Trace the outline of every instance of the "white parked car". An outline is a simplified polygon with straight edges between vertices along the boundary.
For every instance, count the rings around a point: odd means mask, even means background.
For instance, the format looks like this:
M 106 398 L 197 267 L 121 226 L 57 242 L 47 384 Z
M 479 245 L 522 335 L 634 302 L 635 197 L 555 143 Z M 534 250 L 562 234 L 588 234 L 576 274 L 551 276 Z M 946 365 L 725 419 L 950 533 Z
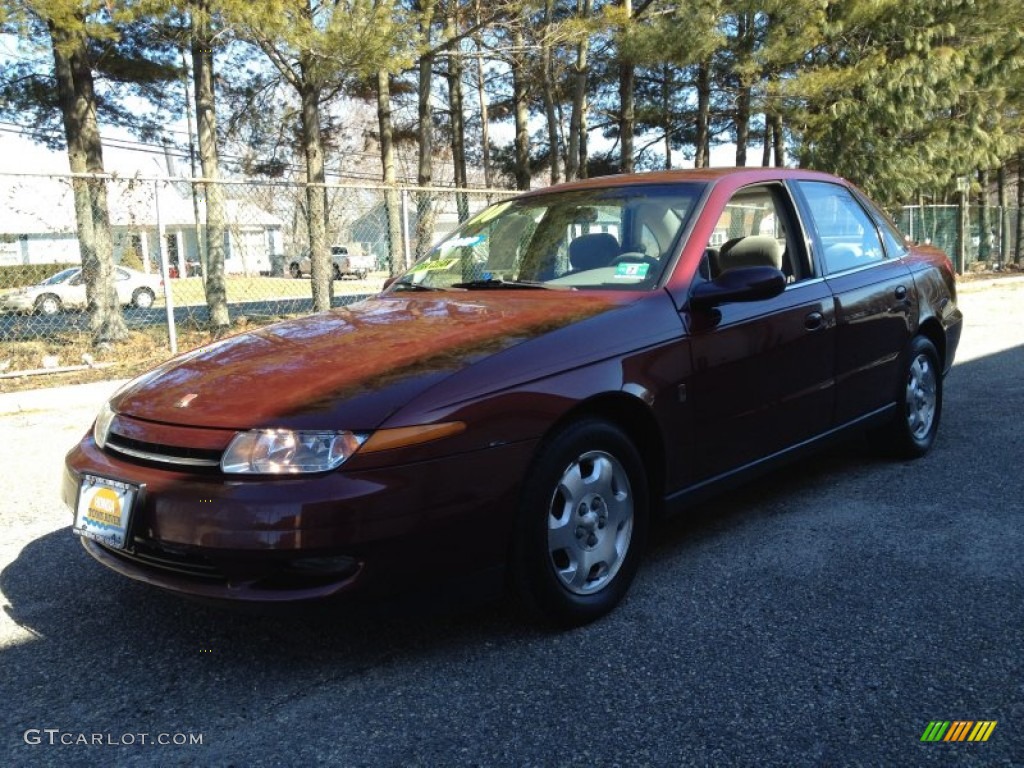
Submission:
M 87 307 L 86 286 L 80 267 L 72 267 L 57 273 L 38 284 L 17 289 L 0 297 L 0 309 L 7 311 L 28 312 L 37 312 L 44 315 L 54 315 L 66 309 L 83 309 Z M 147 274 L 119 266 L 115 268 L 115 287 L 121 305 L 142 308 L 151 307 L 162 290 L 162 280 L 159 274 Z

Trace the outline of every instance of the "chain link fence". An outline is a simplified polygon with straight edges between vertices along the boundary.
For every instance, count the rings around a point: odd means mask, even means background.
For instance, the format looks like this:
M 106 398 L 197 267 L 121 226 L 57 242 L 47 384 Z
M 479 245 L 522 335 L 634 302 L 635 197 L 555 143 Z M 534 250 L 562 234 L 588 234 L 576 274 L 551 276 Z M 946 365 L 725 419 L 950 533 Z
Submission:
M 209 322 L 204 278 L 211 253 L 222 254 L 230 322 L 236 327 L 312 312 L 309 210 L 325 209 L 324 241 L 330 251 L 332 306 L 341 306 L 380 291 L 387 276 L 401 272 L 462 221 L 488 205 L 515 192 L 334 184 L 312 187 L 303 183 L 240 181 L 206 182 L 183 178 L 85 177 L 105 193 L 115 267 L 114 281 L 125 321 L 134 336 L 141 334 L 163 355 L 177 351 L 179 333 L 207 329 Z M 81 266 L 76 211 L 75 176 L 0 174 L 0 379 L 20 371 L 90 365 L 92 333 Z M 1024 263 L 1018 208 L 934 205 L 905 207 L 896 214 L 897 224 L 915 241 L 934 243 L 950 255 L 960 272 L 1013 267 Z
M 222 253 L 229 314 L 234 326 L 312 312 L 309 212 L 322 202 L 326 212 L 324 240 L 330 252 L 332 306 L 341 306 L 380 291 L 387 276 L 400 272 L 466 218 L 513 192 L 334 184 L 312 187 L 302 183 L 237 181 L 211 183 L 181 178 L 88 178 L 89 184 L 100 184 L 106 197 L 115 267 L 115 285 L 125 321 L 132 332 L 143 331 L 172 353 L 181 329 L 205 327 L 209 318 L 203 277 L 211 253 Z M 0 377 L 26 366 L 45 368 L 56 356 L 61 369 L 88 356 L 91 333 L 76 220 L 75 176 L 0 174 Z M 36 341 L 23 361 L 17 346 Z
M 896 223 L 913 241 L 933 244 L 945 251 L 953 261 L 959 272 L 998 270 L 1024 265 L 1024 233 L 1021 229 L 1021 212 L 1018 208 L 991 206 L 930 205 L 926 206 L 906 206 L 896 214 Z

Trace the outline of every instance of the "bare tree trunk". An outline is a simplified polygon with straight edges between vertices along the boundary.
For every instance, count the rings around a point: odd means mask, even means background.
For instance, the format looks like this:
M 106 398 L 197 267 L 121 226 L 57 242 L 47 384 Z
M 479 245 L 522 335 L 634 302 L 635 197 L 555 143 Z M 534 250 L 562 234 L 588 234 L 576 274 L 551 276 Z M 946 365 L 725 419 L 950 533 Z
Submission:
M 619 68 L 619 96 L 620 104 L 619 123 L 620 145 L 620 170 L 624 173 L 632 173 L 634 168 L 635 82 L 635 67 L 631 62 L 621 61 Z M 622 0 L 622 6 L 627 20 L 632 18 L 632 0 Z
M 434 55 L 428 52 L 420 57 L 418 72 L 418 136 L 419 148 L 417 181 L 419 186 L 428 188 L 432 183 L 433 125 L 430 100 L 431 95 Z M 415 254 L 417 259 L 426 254 L 433 242 L 436 216 L 433 204 L 432 193 L 423 192 L 417 195 L 417 210 Z M 425 46 L 429 49 L 431 42 L 431 34 L 434 6 L 433 0 L 429 0 L 421 4 L 424 14 L 421 20 L 421 33 Z
M 528 102 L 525 79 L 523 50 L 525 46 L 521 24 L 517 25 L 514 35 L 514 51 L 512 59 L 513 91 L 515 130 L 515 170 L 517 189 L 528 190 L 531 184 L 531 174 L 529 164 Z
M 493 186 L 492 172 L 490 154 L 489 129 L 489 117 L 488 102 L 485 87 L 485 77 L 482 36 L 478 33 L 473 36 L 476 49 L 476 60 L 477 68 L 476 73 L 478 97 L 481 123 L 481 142 L 482 162 L 485 182 L 485 186 L 489 189 Z M 477 26 L 480 26 L 481 18 L 480 0 L 476 0 L 475 10 Z
M 300 89 L 302 142 L 306 163 L 307 224 L 309 237 L 313 307 L 315 311 L 325 311 L 331 307 L 333 284 L 333 274 L 326 228 L 326 205 L 325 166 L 322 142 L 319 103 L 319 93 L 315 83 L 311 82 L 309 62 L 301 61 L 302 85 Z
M 991 252 L 991 244 L 990 240 L 991 230 L 991 214 L 989 198 L 989 173 L 988 169 L 978 170 L 978 179 L 980 188 L 979 201 L 980 206 L 979 215 L 979 234 L 978 259 L 985 261 L 989 259 Z
M 772 135 L 774 155 L 774 165 L 781 168 L 785 166 L 785 148 L 782 116 L 776 113 L 772 115 Z
M 552 58 L 551 45 L 546 35 L 541 44 L 541 62 L 543 70 L 543 97 L 547 126 L 551 167 L 550 179 L 552 184 L 558 184 L 561 180 L 561 149 L 559 139 L 559 121 L 555 104 L 555 88 L 552 67 Z M 552 21 L 554 0 L 546 0 L 544 17 L 545 31 L 549 30 Z
M 196 0 L 192 17 L 192 39 L 191 48 L 200 158 L 203 178 L 216 182 L 219 176 L 213 60 L 212 50 L 213 40 L 209 23 L 209 0 Z M 230 323 L 226 292 L 224 243 L 226 211 L 224 187 L 217 183 L 203 183 L 206 206 L 206 242 L 205 257 L 202 265 L 205 292 L 211 327 L 215 333 L 228 327 Z
M 447 77 L 449 96 L 452 157 L 454 169 L 454 181 L 456 189 L 465 189 L 467 185 L 467 172 L 465 148 L 465 127 L 463 89 L 463 66 L 460 47 L 457 43 L 448 49 L 447 66 Z M 466 221 L 469 217 L 468 202 L 465 193 L 456 192 L 456 200 L 459 223 Z M 447 20 L 449 35 L 453 37 L 458 33 L 459 21 L 456 15 L 452 13 Z
M 998 185 L 1000 225 L 999 230 L 999 245 L 998 262 L 1004 266 L 1010 258 L 1010 237 L 1011 223 L 1008 202 L 1008 191 L 1006 181 L 1006 162 L 1000 165 L 998 172 Z
M 709 167 L 710 163 L 708 148 L 710 128 L 709 122 L 711 85 L 710 84 L 710 63 L 705 61 L 698 64 L 696 83 L 698 105 L 696 122 L 695 155 L 695 168 Z
M 80 253 L 87 294 L 93 343 L 99 345 L 126 340 L 129 335 L 121 311 L 114 284 L 113 244 L 110 227 L 107 200 L 106 179 L 73 181 Z M 102 149 L 96 116 L 96 102 L 91 68 L 88 61 L 87 41 L 84 32 L 66 30 L 51 20 L 48 24 L 51 37 L 59 99 L 68 147 L 69 165 L 73 173 L 104 174 Z
M 1016 264 L 1024 263 L 1024 151 L 1018 151 L 1017 156 L 1017 206 L 1016 239 L 1014 252 Z
M 194 70 L 191 48 L 187 53 L 182 47 L 181 51 L 182 67 L 182 77 L 186 117 L 186 126 L 188 137 L 189 171 L 191 179 L 201 178 L 201 173 L 197 165 L 198 159 L 197 136 L 194 112 L 195 97 Z M 190 195 L 192 204 L 197 253 L 202 277 L 206 274 L 208 260 L 206 242 L 205 226 L 200 208 L 201 185 L 193 181 L 190 185 Z
M 631 64 L 621 64 L 620 69 L 619 91 L 620 97 L 620 118 L 619 122 L 620 144 L 620 170 L 624 173 L 633 173 L 635 169 L 635 136 L 634 132 L 635 122 L 635 66 Z
M 764 120 L 764 131 L 763 140 L 762 159 L 761 163 L 762 167 L 769 167 L 771 163 L 772 153 L 772 139 L 773 127 L 771 114 L 765 113 Z
M 383 180 L 387 188 L 385 192 L 385 205 L 387 221 L 388 256 L 388 270 L 390 275 L 398 275 L 404 265 L 401 243 L 401 218 L 400 203 L 396 185 L 395 159 L 390 94 L 390 73 L 385 69 L 380 69 L 377 78 L 377 101 Z
M 751 111 L 751 88 L 744 75 L 739 74 L 735 114 L 736 148 L 736 167 L 742 167 L 746 166 L 749 137 L 749 126 Z M 754 41 L 753 36 L 753 18 L 751 14 L 741 13 L 737 19 L 737 52 L 744 60 L 752 54 Z
M 930 242 L 926 227 L 925 212 L 925 197 L 923 188 L 917 189 L 917 205 L 919 216 L 919 223 L 914 232 L 909 233 L 915 242 Z M 911 225 L 910 229 L 914 229 L 913 224 L 913 213 L 911 216 Z
M 585 36 L 578 44 L 573 79 L 573 92 L 566 169 L 567 181 L 586 176 L 586 144 L 585 140 L 586 124 L 585 114 L 588 76 L 588 67 L 589 39 Z M 592 13 L 592 0 L 577 0 L 577 13 L 580 19 L 587 19 Z
M 672 135 L 673 131 L 673 117 L 671 97 L 672 73 L 670 65 L 664 65 L 663 70 L 663 77 L 661 83 L 661 99 L 662 115 L 664 120 L 665 170 L 671 170 L 673 166 Z

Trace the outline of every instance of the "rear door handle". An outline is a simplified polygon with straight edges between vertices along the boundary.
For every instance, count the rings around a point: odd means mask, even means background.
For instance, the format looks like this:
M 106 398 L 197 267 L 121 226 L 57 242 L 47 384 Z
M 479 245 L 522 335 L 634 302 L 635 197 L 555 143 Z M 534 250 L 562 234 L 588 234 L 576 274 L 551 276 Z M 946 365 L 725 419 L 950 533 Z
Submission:
M 824 321 L 824 315 L 820 312 L 815 311 L 806 315 L 804 323 L 807 330 L 812 331 L 818 330 L 823 327 Z

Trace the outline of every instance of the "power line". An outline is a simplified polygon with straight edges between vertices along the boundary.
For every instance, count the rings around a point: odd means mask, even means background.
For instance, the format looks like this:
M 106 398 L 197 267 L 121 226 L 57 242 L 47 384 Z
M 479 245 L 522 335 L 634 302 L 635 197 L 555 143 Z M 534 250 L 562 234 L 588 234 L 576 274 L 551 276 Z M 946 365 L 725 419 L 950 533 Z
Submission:
M 161 145 L 153 145 L 128 139 L 110 138 L 101 138 L 101 144 L 106 148 L 117 149 L 162 157 L 169 155 L 177 160 L 187 161 L 191 158 L 187 152 L 172 145 L 166 148 Z M 54 130 L 33 131 L 14 124 L 0 121 L 0 132 L 31 138 L 41 135 L 46 135 L 57 138 L 63 138 L 60 131 Z M 381 182 L 378 174 L 355 170 L 337 171 L 325 168 L 325 176 L 337 179 L 348 179 L 362 181 Z M 245 161 L 244 157 L 237 155 L 220 153 L 218 158 L 239 168 Z M 284 171 L 301 174 L 305 167 L 299 164 L 286 162 L 281 166 Z M 364 152 L 349 152 L 348 155 L 377 159 L 377 154 Z

